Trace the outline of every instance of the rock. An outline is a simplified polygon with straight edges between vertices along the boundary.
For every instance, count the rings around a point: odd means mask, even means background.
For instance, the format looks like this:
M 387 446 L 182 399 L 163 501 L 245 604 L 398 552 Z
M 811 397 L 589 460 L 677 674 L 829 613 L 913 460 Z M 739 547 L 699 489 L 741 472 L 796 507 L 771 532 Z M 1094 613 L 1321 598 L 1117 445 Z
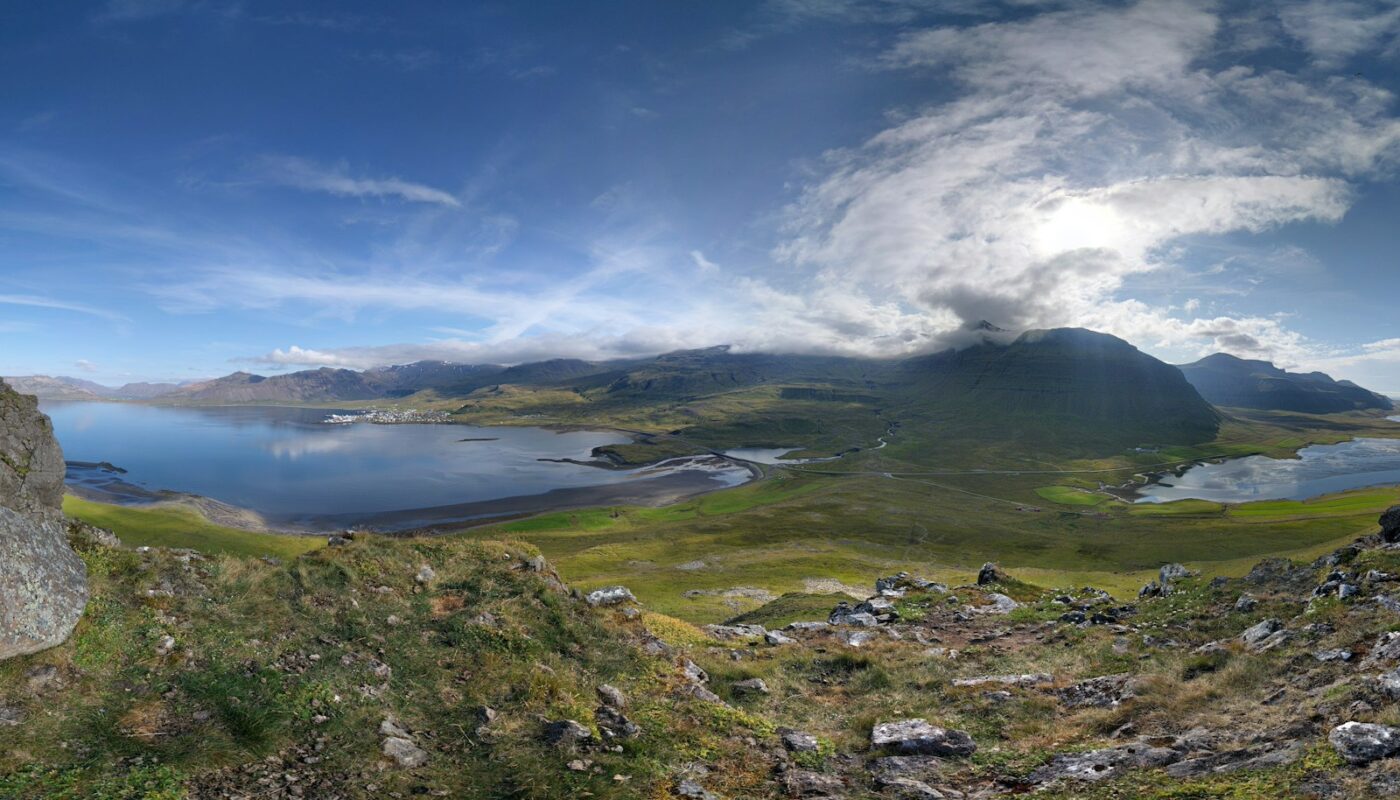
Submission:
M 576 721 L 566 719 L 547 723 L 544 727 L 542 737 L 546 743 L 560 747 L 587 744 L 593 740 L 592 732 L 586 727 Z
M 1068 708 L 1114 708 L 1134 696 L 1135 682 L 1132 675 L 1125 673 L 1097 677 L 1085 680 L 1059 690 L 1057 694 L 1063 704 Z
M 980 569 L 977 578 L 977 585 L 982 586 L 999 583 L 1003 581 L 1006 577 L 1000 570 L 998 565 L 993 562 L 986 562 Z
M 1182 756 L 1172 748 L 1154 747 L 1144 743 L 1136 743 L 1119 747 L 1056 756 L 1050 762 L 1035 770 L 1029 777 L 1030 783 L 1041 784 L 1062 780 L 1097 781 L 1116 776 L 1125 768 L 1161 767 L 1179 760 Z
M 1400 542 L 1400 504 L 1391 507 L 1381 514 L 1379 521 L 1381 528 L 1381 539 L 1387 543 L 1393 543 Z
M 430 565 L 426 564 L 421 565 L 414 579 L 417 584 L 426 586 L 432 582 L 437 575 Z
M 691 682 L 697 684 L 704 684 L 708 682 L 709 678 L 708 673 L 702 668 L 689 659 L 685 659 L 682 663 L 682 670 L 686 678 Z
M 723 641 L 729 641 L 737 639 L 746 639 L 764 636 L 767 631 L 763 626 L 750 624 L 722 625 L 704 625 L 702 629 L 713 638 Z
M 594 712 L 600 732 L 605 740 L 613 741 L 633 738 L 641 733 L 641 728 L 629 720 L 617 709 L 603 704 Z
M 1362 662 L 1362 666 L 1370 666 L 1381 663 L 1391 663 L 1400 662 L 1400 632 L 1391 631 L 1381 635 L 1366 657 Z
M 1354 656 L 1350 650 L 1336 648 L 1338 649 L 1332 649 L 1316 651 L 1313 654 L 1314 659 L 1320 662 L 1350 662 Z
M 600 701 L 605 706 L 618 710 L 624 709 L 626 705 L 626 699 L 624 694 L 618 689 L 608 684 L 603 684 L 597 687 L 596 691 Z
M 399 724 L 395 718 L 391 717 L 386 717 L 382 720 L 378 730 L 380 735 L 384 737 L 395 737 L 407 739 L 411 738 L 411 734 Z
M 1349 583 L 1343 583 L 1338 586 L 1337 595 L 1339 599 L 1345 600 L 1360 594 L 1361 590 L 1357 585 Z
M 818 739 L 810 733 L 789 728 L 779 728 L 778 732 L 784 749 L 790 752 L 819 752 L 820 746 Z
M 1249 647 L 1255 647 L 1274 634 L 1283 629 L 1283 622 L 1270 618 L 1262 621 L 1242 632 L 1239 638 Z
M 756 678 L 752 678 L 735 682 L 732 686 L 733 691 L 737 694 L 742 695 L 766 695 L 770 693 L 770 689 L 762 679 Z
M 705 702 L 723 705 L 724 701 L 715 693 L 701 685 L 697 684 L 689 684 L 679 689 L 675 692 L 676 696 L 693 698 L 700 701 Z
M 925 783 L 912 778 L 902 777 L 897 777 L 879 781 L 883 795 L 901 800 L 945 800 L 948 796 Z
M 1255 598 L 1247 594 L 1241 594 L 1236 601 L 1233 607 L 1234 611 L 1240 613 L 1249 613 L 1254 611 L 1258 604 Z
M 20 725 L 24 719 L 24 714 L 20 709 L 7 706 L 0 706 L 0 728 L 7 727 L 12 727 Z
M 1139 598 L 1161 597 L 1170 594 L 1170 587 L 1165 587 L 1156 581 L 1151 581 L 1143 586 L 1138 593 Z
M 892 600 L 883 596 L 871 598 L 858 604 L 854 610 L 856 614 L 868 614 L 881 623 L 889 623 L 899 620 L 899 614 Z
M 872 728 L 871 739 L 872 750 L 890 749 L 902 754 L 921 754 L 945 756 L 968 756 L 976 751 L 976 745 L 968 734 L 962 731 L 941 728 L 919 718 L 877 724 Z
M 382 752 L 394 760 L 399 766 L 407 768 L 414 768 L 422 766 L 428 762 L 428 753 L 420 748 L 410 739 L 395 736 L 391 736 L 384 739 L 382 743 Z
M 829 616 L 828 621 L 829 625 L 839 625 L 865 627 L 874 627 L 880 623 L 873 614 L 858 611 L 852 608 L 849 603 L 842 601 L 836 607 Z
M 1342 724 L 1334 728 L 1329 735 L 1328 740 L 1339 754 L 1351 764 L 1358 765 L 1393 756 L 1400 752 L 1400 729 L 1389 726 L 1351 721 Z
M 1383 673 L 1377 677 L 1377 685 L 1381 693 L 1394 700 L 1400 700 L 1400 666 L 1387 672 Z
M 33 653 L 58 645 L 68 638 L 85 608 L 88 595 L 86 567 L 69 546 L 63 524 L 50 519 L 29 517 L 9 508 L 0 508 L 0 582 L 0 660 Z M 11 457 L 0 449 L 0 476 L 10 469 L 4 460 Z M 4 395 L 0 393 L 0 415 L 4 407 Z M 0 442 L 6 438 L 6 432 L 0 428 Z M 12 500 L 0 496 L 0 505 Z
M 1022 687 L 1028 687 L 1053 683 L 1053 676 L 1047 673 L 1029 673 L 1023 674 L 988 675 L 956 679 L 952 682 L 954 686 L 963 687 L 973 687 L 994 684 Z
M 155 648 L 156 655 L 163 657 L 168 655 L 173 652 L 176 647 L 176 641 L 173 636 L 167 635 L 163 635 L 158 641 Z
M 797 640 L 778 631 L 767 631 L 764 635 L 765 642 L 770 645 L 777 646 L 797 644 Z
M 56 439 L 49 418 L 39 411 L 36 398 L 15 392 L 0 379 L 0 505 L 36 522 L 63 525 L 62 503 L 66 468 L 62 452 Z M 11 562 L 0 557 L 0 562 L 10 566 Z
M 790 795 L 798 797 L 825 798 L 839 798 L 844 797 L 845 784 L 840 777 L 803 769 L 788 770 L 784 776 L 784 781 Z
M 784 631 L 803 633 L 812 633 L 826 630 L 831 627 L 831 622 L 815 621 L 800 621 L 791 623 L 783 627 Z
M 624 586 L 614 586 L 599 589 L 588 593 L 585 597 L 585 601 L 591 606 L 597 607 L 604 606 L 613 606 L 630 602 L 635 603 L 636 599 L 632 592 Z
M 877 632 L 864 630 L 843 630 L 838 633 L 837 637 L 838 641 L 847 646 L 855 648 L 861 647 L 877 638 Z
M 720 800 L 717 796 L 706 790 L 693 780 L 686 779 L 680 781 L 677 785 L 675 791 L 675 796 L 691 800 Z
M 1006 595 L 998 593 L 990 593 L 987 598 L 992 601 L 990 605 L 976 606 L 970 607 L 973 612 L 978 613 L 1002 615 L 1020 608 L 1020 603 Z
M 1177 563 L 1168 563 L 1159 568 L 1158 582 L 1164 586 L 1167 586 L 1182 578 L 1191 577 L 1199 573 L 1187 569 L 1184 565 Z

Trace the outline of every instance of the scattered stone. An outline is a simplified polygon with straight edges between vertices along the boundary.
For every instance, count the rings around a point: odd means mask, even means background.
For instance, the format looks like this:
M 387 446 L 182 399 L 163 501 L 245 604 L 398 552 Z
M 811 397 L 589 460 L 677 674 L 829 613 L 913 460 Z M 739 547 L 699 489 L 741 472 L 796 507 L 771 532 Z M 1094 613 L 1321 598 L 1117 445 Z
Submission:
M 629 589 L 623 586 L 614 586 L 599 589 L 588 593 L 585 597 L 585 601 L 591 606 L 598 607 L 619 605 L 625 603 L 633 603 L 637 602 L 635 597 Z
M 784 780 L 791 795 L 798 797 L 823 798 L 839 798 L 844 796 L 845 785 L 840 777 L 803 769 L 787 770 L 784 776 Z
M 832 623 L 820 621 L 799 621 L 790 623 L 783 628 L 784 631 L 803 633 L 812 633 L 829 629 Z
M 797 640 L 778 631 L 767 631 L 764 635 L 765 642 L 770 645 L 777 646 L 797 644 Z
M 852 608 L 848 602 L 841 601 L 831 613 L 828 619 L 829 625 L 841 626 L 876 627 L 880 621 L 871 613 L 859 611 Z
M 770 689 L 762 679 L 758 678 L 751 678 L 735 682 L 732 686 L 733 691 L 737 694 L 742 695 L 766 695 L 770 693 Z
M 1233 608 L 1235 612 L 1242 613 L 1250 613 L 1254 611 L 1258 604 L 1256 599 L 1250 595 L 1246 594 L 1241 594 L 1236 601 Z
M 912 778 L 902 777 L 896 777 L 886 780 L 878 781 L 883 795 L 901 800 L 945 800 L 948 796 L 925 783 Z
M 382 745 L 382 752 L 394 760 L 399 766 L 407 768 L 415 768 L 423 766 L 428 760 L 428 754 L 409 739 L 395 736 L 391 736 L 384 739 Z
M 1030 673 L 1024 674 L 987 675 L 955 679 L 952 685 L 960 687 L 973 687 L 994 684 L 1021 687 L 1030 687 L 1053 683 L 1053 676 L 1047 673 Z
M 1363 666 L 1370 666 L 1381 663 L 1391 663 L 1400 662 L 1400 632 L 1390 631 L 1381 635 L 1362 663 Z
M 415 582 L 425 586 L 431 583 L 437 575 L 430 565 L 426 564 L 421 565 L 414 578 Z
M 693 780 L 686 779 L 679 782 L 676 787 L 675 793 L 677 797 L 684 798 L 688 800 L 720 800 L 717 796 L 706 790 Z
M 976 613 L 1003 615 L 1011 612 L 1021 607 L 1020 603 L 1006 595 L 998 593 L 989 593 L 987 598 L 991 600 L 991 605 L 974 606 L 970 609 Z
M 618 689 L 608 684 L 601 684 L 596 690 L 598 696 L 601 703 L 606 706 L 620 711 L 626 707 L 626 699 L 624 694 Z
M 574 772 L 586 772 L 592 764 L 591 760 L 575 759 L 570 761 L 566 764 L 566 768 Z
M 641 733 L 641 727 L 626 718 L 618 709 L 603 704 L 594 712 L 600 732 L 605 740 L 613 741 L 633 738 Z
M 1335 727 L 1328 736 L 1329 741 L 1337 752 L 1351 764 L 1359 765 L 1400 754 L 1400 729 L 1383 725 L 1350 721 Z
M 1134 697 L 1135 681 L 1132 675 L 1124 673 L 1097 677 L 1085 680 L 1059 690 L 1057 694 L 1063 704 L 1068 708 L 1115 708 L 1126 700 Z
M 176 641 L 173 636 L 167 635 L 163 635 L 157 642 L 155 649 L 156 655 L 162 657 L 166 656 L 173 652 L 176 646 Z
M 1377 678 L 1378 689 L 1385 695 L 1394 700 L 1400 700 L 1400 666 L 1387 672 L 1381 674 Z
M 548 744 L 561 747 L 568 746 L 575 746 L 590 743 L 593 739 L 593 734 L 589 729 L 576 721 L 566 719 L 547 723 L 544 727 L 542 734 L 543 739 Z
M 1342 583 L 1337 590 L 1337 595 L 1339 599 L 1346 600 L 1361 593 L 1361 588 L 1351 583 Z
M 1247 647 L 1256 648 L 1268 638 L 1283 629 L 1283 622 L 1270 618 L 1262 621 L 1247 629 L 1239 636 Z
M 1198 574 L 1198 573 L 1188 569 L 1183 565 L 1178 563 L 1170 563 L 1162 566 L 1159 570 L 1158 580 L 1163 586 L 1167 586 L 1183 578 L 1191 577 Z
M 24 714 L 20 709 L 7 706 L 0 706 L 0 727 L 12 727 L 20 725 L 24 719 Z
M 999 566 L 993 562 L 986 562 L 980 569 L 977 578 L 977 585 L 982 586 L 1004 582 L 1006 576 L 1001 572 Z
M 1354 656 L 1350 650 L 1337 648 L 1317 651 L 1313 653 L 1313 657 L 1320 662 L 1348 662 L 1352 660 Z
M 877 638 L 877 633 L 873 631 L 863 630 L 842 630 L 837 635 L 838 641 L 850 647 L 855 648 L 861 647 Z
M 818 752 L 820 748 L 819 740 L 813 735 L 807 732 L 788 728 L 779 728 L 778 732 L 783 746 L 788 752 Z
M 976 745 L 968 734 L 962 731 L 941 728 L 919 718 L 877 724 L 872 728 L 871 739 L 872 750 L 890 749 L 903 754 L 921 754 L 947 756 L 968 756 L 975 752 Z
M 1043 784 L 1063 780 L 1086 781 L 1097 781 L 1116 776 L 1125 768 L 1138 768 L 1161 767 L 1179 760 L 1181 755 L 1173 749 L 1162 747 L 1154 747 L 1144 743 L 1137 743 L 1123 746 L 1056 756 L 1048 763 L 1032 772 L 1028 780 L 1034 784 Z
M 697 684 L 704 684 L 708 682 L 709 678 L 708 673 L 702 668 L 689 659 L 685 659 L 682 663 L 682 670 L 686 678 L 691 682 Z
M 702 629 L 714 638 L 723 641 L 729 641 L 737 639 L 747 639 L 764 636 L 767 631 L 763 626 L 750 624 L 724 625 L 704 625 Z

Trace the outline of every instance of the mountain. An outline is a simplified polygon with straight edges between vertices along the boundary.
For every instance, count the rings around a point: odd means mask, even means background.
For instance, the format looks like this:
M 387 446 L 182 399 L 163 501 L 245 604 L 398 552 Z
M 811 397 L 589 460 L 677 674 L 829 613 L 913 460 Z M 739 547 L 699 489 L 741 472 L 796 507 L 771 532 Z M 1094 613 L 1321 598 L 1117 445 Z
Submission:
M 63 376 L 54 377 L 41 375 L 6 377 L 6 381 L 18 391 L 46 400 L 98 400 L 102 399 L 147 400 L 169 393 L 180 387 L 176 384 L 162 383 L 129 383 L 119 387 L 108 387 L 91 381 Z
M 367 384 L 380 386 L 387 397 L 402 397 L 427 389 L 442 390 L 476 382 L 503 372 L 507 368 L 497 365 L 472 365 L 441 361 L 429 361 L 425 360 L 403 365 L 395 365 L 368 369 L 363 373 Z
M 364 373 L 351 370 L 324 367 L 317 369 L 269 377 L 242 372 L 238 372 L 216 379 L 184 386 L 159 398 L 163 402 L 267 403 L 311 403 L 375 399 L 387 396 L 386 389 Z
M 3 379 L 19 393 L 33 395 L 43 400 L 100 400 L 107 388 L 92 382 L 74 378 L 33 375 L 31 376 L 7 376 Z
M 905 412 L 969 437 L 1027 441 L 1061 445 L 1097 447 L 1123 447 L 1147 444 L 1200 442 L 1215 437 L 1220 416 L 1186 380 L 1179 369 L 1155 359 L 1119 338 L 1081 328 L 1027 331 L 1006 345 L 992 341 L 904 361 L 899 393 Z
M 1314 413 L 1331 413 L 1369 409 L 1390 410 L 1395 406 L 1388 398 L 1365 389 L 1349 381 L 1336 381 L 1324 373 L 1290 373 L 1262 360 L 1248 360 L 1222 353 L 1209 356 L 1194 363 L 1180 366 L 1182 373 L 1208 401 L 1218 406 Z

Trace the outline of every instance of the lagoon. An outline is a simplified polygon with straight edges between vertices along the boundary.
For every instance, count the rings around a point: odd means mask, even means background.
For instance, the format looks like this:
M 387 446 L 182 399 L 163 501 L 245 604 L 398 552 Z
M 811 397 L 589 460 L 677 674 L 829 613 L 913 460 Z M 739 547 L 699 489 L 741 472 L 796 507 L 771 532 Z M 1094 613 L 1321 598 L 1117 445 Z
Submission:
M 541 459 L 590 459 L 594 447 L 628 441 L 627 434 L 607 431 L 553 431 L 535 427 L 475 427 L 451 424 L 326 424 L 331 410 L 271 407 L 171 407 L 120 403 L 44 402 L 69 465 L 69 486 L 78 493 L 111 502 L 149 502 L 167 491 L 202 496 L 256 512 L 276 524 L 325 528 L 357 523 L 387 528 L 404 528 L 452 520 L 623 501 L 658 502 L 741 483 L 751 477 L 748 469 L 715 459 L 679 459 L 646 468 L 621 470 Z M 104 461 L 124 472 L 97 466 Z
M 1160 483 L 1151 483 L 1139 489 L 1137 502 L 1162 503 L 1185 499 L 1199 499 L 1225 503 L 1241 503 L 1262 500 L 1283 499 L 1302 500 L 1353 489 L 1400 484 L 1400 439 L 1363 438 L 1338 444 L 1309 446 L 1300 450 L 1296 459 L 1275 459 L 1262 456 L 1253 456 L 1190 467 L 1179 477 L 1165 476 Z

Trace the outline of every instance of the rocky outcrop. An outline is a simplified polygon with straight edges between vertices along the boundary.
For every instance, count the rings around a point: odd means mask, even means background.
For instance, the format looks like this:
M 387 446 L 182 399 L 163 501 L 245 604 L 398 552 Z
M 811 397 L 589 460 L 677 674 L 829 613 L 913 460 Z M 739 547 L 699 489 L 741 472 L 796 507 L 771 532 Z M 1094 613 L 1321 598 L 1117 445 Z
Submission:
M 87 600 L 87 579 L 84 565 L 68 544 L 62 513 L 64 460 L 48 418 L 38 411 L 36 399 L 16 393 L 0 381 L 0 566 L 0 659 L 37 652 L 66 641 L 80 617 Z

